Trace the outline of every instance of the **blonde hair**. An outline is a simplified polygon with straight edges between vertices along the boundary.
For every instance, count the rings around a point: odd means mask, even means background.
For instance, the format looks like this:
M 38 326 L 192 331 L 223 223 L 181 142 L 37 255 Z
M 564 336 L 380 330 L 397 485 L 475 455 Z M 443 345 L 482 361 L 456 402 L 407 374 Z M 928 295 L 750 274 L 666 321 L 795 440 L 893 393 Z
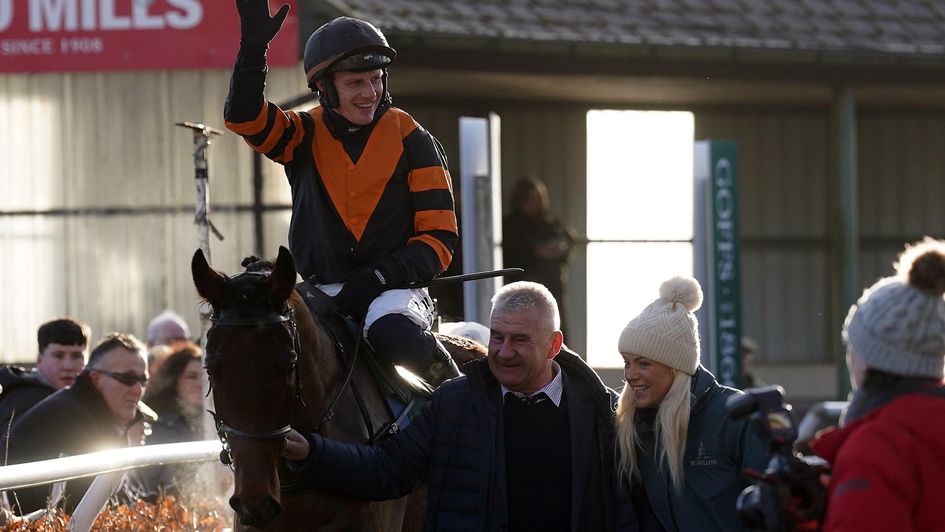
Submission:
M 681 491 L 683 484 L 683 463 L 690 412 L 690 396 L 691 376 L 683 372 L 673 369 L 674 381 L 666 395 L 658 406 L 654 429 L 655 434 L 658 470 L 668 469 L 672 486 L 677 492 Z M 636 405 L 631 385 L 626 383 L 621 393 L 616 414 L 617 441 L 620 454 L 618 468 L 618 474 L 629 481 L 633 476 L 641 480 L 637 453 L 642 451 L 640 441 L 635 422 Z

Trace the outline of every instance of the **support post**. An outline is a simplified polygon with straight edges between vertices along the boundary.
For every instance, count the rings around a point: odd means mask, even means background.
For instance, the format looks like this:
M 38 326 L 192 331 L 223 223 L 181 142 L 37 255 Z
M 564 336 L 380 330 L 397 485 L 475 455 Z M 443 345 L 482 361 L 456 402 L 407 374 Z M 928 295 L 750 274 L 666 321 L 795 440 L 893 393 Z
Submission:
M 859 277 L 858 177 L 855 98 L 850 88 L 842 87 L 836 91 L 834 106 L 835 155 L 837 178 L 836 226 L 838 230 L 835 236 L 833 277 L 834 311 L 833 327 L 829 336 L 836 339 L 832 344 L 837 372 L 837 380 L 839 399 L 846 399 L 851 389 L 845 358 L 845 349 L 840 338 L 841 327 L 850 306 L 855 303 L 860 288 Z
M 222 135 L 223 131 L 198 122 L 182 122 L 175 125 L 190 129 L 193 134 L 193 154 L 195 173 L 196 194 L 195 213 L 195 223 L 197 227 L 197 238 L 198 246 L 203 252 L 208 262 L 212 264 L 209 241 L 209 234 L 211 230 L 222 241 L 223 237 L 212 224 L 208 216 L 209 204 L 209 179 L 207 151 L 212 142 L 210 138 L 214 135 Z

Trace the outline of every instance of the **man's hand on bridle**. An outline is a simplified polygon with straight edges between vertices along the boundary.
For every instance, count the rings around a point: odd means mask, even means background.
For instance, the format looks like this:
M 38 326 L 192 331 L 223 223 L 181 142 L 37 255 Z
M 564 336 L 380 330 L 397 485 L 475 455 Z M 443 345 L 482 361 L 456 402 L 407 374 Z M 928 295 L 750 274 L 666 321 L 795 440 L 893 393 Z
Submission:
M 285 441 L 282 454 L 286 459 L 297 461 L 303 460 L 308 457 L 310 450 L 309 442 L 297 431 L 293 429 L 285 436 Z
M 241 35 L 241 47 L 248 49 L 265 49 L 281 28 L 290 8 L 289 4 L 284 4 L 273 17 L 269 13 L 268 0 L 235 0 L 240 17 Z

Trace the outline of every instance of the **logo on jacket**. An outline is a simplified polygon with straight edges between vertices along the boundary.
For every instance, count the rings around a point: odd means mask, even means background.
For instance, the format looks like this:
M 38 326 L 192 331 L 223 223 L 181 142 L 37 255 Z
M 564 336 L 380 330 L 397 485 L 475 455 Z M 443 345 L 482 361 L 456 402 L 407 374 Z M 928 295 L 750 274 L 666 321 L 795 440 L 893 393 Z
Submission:
M 717 465 L 718 461 L 710 456 L 706 451 L 704 444 L 704 442 L 700 441 L 696 456 L 694 460 L 690 460 L 690 465 L 695 466 L 706 466 Z

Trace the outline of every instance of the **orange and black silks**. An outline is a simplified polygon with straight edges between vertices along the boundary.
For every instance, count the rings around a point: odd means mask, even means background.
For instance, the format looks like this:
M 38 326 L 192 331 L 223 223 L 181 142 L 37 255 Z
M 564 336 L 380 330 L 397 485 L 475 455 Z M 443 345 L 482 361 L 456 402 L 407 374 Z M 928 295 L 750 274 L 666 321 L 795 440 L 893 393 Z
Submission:
M 391 107 L 378 118 L 363 137 L 363 149 L 352 158 L 350 147 L 331 134 L 322 106 L 304 112 L 284 111 L 261 97 L 266 71 L 264 62 L 239 57 L 232 81 L 225 114 L 227 127 L 242 136 L 252 148 L 284 166 L 292 191 L 292 219 L 289 231 L 289 244 L 300 274 L 319 283 L 342 282 L 360 269 L 379 266 L 390 276 L 388 287 L 401 287 L 413 282 L 432 279 L 448 267 L 458 236 L 450 176 L 440 143 L 404 111 Z

